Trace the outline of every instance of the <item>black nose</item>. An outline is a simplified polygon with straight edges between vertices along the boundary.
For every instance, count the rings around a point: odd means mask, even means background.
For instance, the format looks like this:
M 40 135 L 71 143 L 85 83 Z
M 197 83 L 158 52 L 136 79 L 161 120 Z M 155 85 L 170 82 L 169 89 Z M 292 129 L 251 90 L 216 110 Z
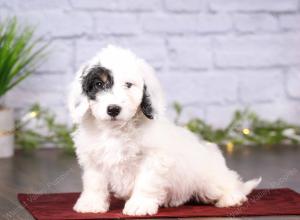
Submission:
M 107 114 L 110 116 L 115 117 L 120 113 L 121 109 L 121 107 L 117 105 L 109 105 L 107 108 Z

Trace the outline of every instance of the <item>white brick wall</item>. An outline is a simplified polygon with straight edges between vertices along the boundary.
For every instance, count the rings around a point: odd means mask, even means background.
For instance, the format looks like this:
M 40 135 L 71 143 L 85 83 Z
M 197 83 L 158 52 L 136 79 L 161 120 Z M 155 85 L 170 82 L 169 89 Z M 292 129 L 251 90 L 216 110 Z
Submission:
M 165 89 L 169 103 L 175 100 L 187 105 L 184 118 L 199 116 L 218 126 L 226 124 L 234 110 L 248 106 L 266 118 L 275 119 L 280 117 L 291 122 L 300 123 L 300 0 L 125 0 L 55 0 L 49 1 L 27 0 L 0 0 L 0 20 L 7 15 L 17 15 L 22 22 L 38 26 L 37 33 L 45 36 L 45 41 L 51 41 L 50 54 L 46 62 L 41 65 L 35 75 L 25 81 L 6 97 L 7 104 L 19 110 L 26 109 L 31 103 L 38 101 L 45 106 L 51 107 L 57 112 L 62 112 L 59 119 L 67 120 L 65 105 L 66 86 L 70 81 L 80 64 L 91 57 L 102 47 L 109 43 L 113 43 L 130 48 L 139 55 L 147 60 L 155 67 Z
M 212 0 L 210 1 L 209 2 L 209 6 L 212 11 L 216 11 L 217 12 L 222 11 L 237 12 L 235 11 L 250 12 L 262 11 L 275 12 L 284 12 L 297 11 L 299 3 L 298 0 L 244 0 Z

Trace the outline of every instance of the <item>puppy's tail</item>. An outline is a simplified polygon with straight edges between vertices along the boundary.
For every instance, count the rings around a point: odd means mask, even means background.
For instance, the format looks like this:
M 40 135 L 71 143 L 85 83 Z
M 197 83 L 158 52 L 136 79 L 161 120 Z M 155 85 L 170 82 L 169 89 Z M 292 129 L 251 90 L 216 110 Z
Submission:
M 258 186 L 262 179 L 260 176 L 259 178 L 250 180 L 244 183 L 242 189 L 243 193 L 246 195 L 248 195 L 254 188 Z

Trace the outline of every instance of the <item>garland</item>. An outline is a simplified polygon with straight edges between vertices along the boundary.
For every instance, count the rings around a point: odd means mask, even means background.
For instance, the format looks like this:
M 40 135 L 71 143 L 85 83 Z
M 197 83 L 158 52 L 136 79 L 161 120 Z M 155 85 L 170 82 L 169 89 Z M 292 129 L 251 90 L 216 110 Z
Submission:
M 253 145 L 262 146 L 266 145 L 269 146 L 281 144 L 286 144 L 295 145 L 300 143 L 300 126 L 293 125 L 280 120 L 273 121 L 273 122 L 262 119 L 255 113 L 247 109 L 235 112 L 231 121 L 224 129 L 217 129 L 208 124 L 200 118 L 194 118 L 183 123 L 179 123 L 180 117 L 182 114 L 184 108 L 177 102 L 172 105 L 176 113 L 175 123 L 185 127 L 200 137 L 208 141 L 213 142 L 225 147 L 228 153 L 232 153 L 236 145 L 237 146 Z M 72 154 L 74 153 L 74 148 L 71 136 L 72 132 L 75 130 L 75 126 L 70 126 L 63 124 L 57 122 L 55 114 L 51 113 L 49 109 L 42 109 L 37 103 L 31 107 L 26 115 L 16 122 L 16 143 L 18 147 L 27 151 L 33 150 L 45 145 L 50 144 L 54 146 L 62 148 L 66 152 Z
M 255 145 L 258 146 L 269 146 L 282 144 L 287 145 L 295 145 L 300 143 L 300 126 L 287 123 L 281 120 L 271 121 L 262 119 L 254 112 L 247 109 L 242 111 L 236 110 L 229 124 L 224 129 L 216 129 L 199 118 L 194 118 L 182 124 L 181 124 L 200 137 L 211 142 L 213 142 L 226 147 L 227 152 L 231 153 L 234 149 L 235 146 Z M 180 124 L 178 123 L 184 108 L 178 103 L 176 102 L 172 105 L 176 112 L 175 123 Z
M 16 121 L 16 144 L 19 148 L 29 152 L 38 148 L 42 146 L 49 145 L 56 147 L 62 148 L 64 152 L 70 154 L 74 154 L 74 147 L 71 135 L 74 130 L 75 130 L 75 126 L 70 126 L 57 122 L 55 114 L 48 109 L 42 109 L 40 105 L 36 104 L 30 108 L 28 113 L 23 116 L 20 120 Z

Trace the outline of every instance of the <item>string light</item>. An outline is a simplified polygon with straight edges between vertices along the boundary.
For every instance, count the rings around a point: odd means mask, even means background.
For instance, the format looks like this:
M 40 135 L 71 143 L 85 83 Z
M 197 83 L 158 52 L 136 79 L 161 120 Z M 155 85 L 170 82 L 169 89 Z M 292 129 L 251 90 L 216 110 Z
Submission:
M 21 124 L 27 123 L 29 121 L 34 118 L 38 116 L 39 112 L 35 111 L 30 111 L 32 112 L 29 112 L 22 117 L 21 120 Z
M 233 154 L 232 153 L 234 149 L 234 145 L 230 140 L 228 143 L 227 141 L 226 148 L 226 149 L 229 154 Z
M 33 111 L 29 113 L 29 117 L 32 118 L 36 117 L 38 114 L 36 111 Z
M 250 130 L 248 128 L 244 128 L 242 131 L 243 134 L 245 135 L 249 135 L 250 134 Z

